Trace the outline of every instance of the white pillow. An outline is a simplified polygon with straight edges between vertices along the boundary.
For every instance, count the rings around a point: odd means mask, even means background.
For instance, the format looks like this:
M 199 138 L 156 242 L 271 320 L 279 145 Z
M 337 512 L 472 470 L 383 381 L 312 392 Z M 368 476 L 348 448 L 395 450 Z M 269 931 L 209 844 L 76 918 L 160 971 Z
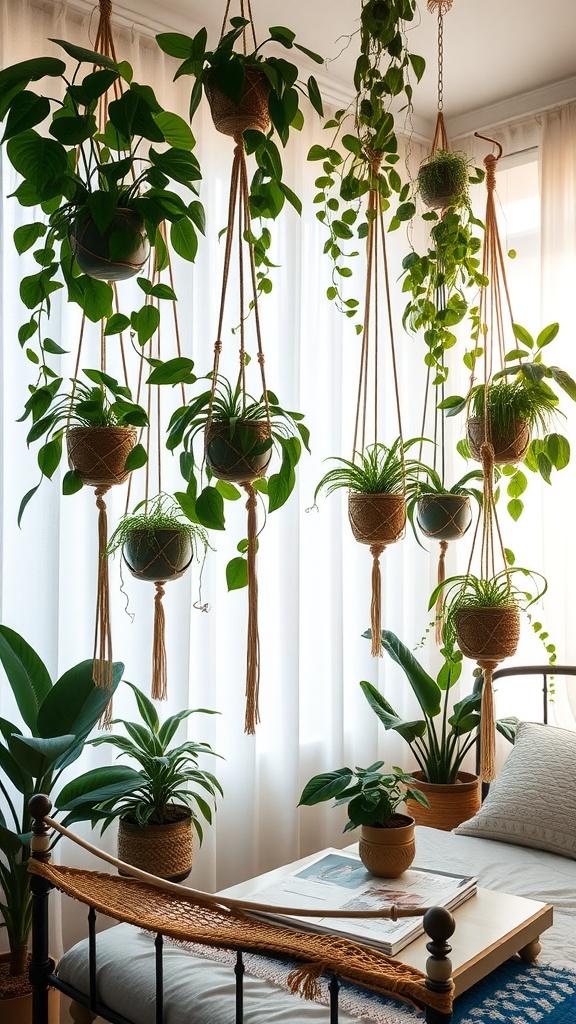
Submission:
M 455 829 L 456 833 L 539 849 L 576 859 L 576 732 L 539 724 L 523 722 L 519 724 L 514 746 L 478 813 Z

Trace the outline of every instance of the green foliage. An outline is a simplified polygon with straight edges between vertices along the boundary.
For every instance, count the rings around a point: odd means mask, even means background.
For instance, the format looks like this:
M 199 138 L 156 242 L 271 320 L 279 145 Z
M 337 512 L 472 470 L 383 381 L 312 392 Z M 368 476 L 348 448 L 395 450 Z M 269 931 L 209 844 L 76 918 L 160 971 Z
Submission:
M 423 201 L 428 207 L 445 209 L 469 205 L 469 167 L 468 158 L 465 153 L 457 151 L 449 151 L 440 149 L 424 160 L 420 166 L 418 174 L 417 185 L 418 191 Z
M 429 610 L 435 606 L 438 599 L 442 596 L 443 643 L 448 656 L 454 656 L 457 644 L 456 616 L 461 609 L 514 607 L 521 611 L 527 611 L 532 605 L 543 597 L 547 589 L 547 582 L 544 576 L 536 571 L 513 565 L 507 567 L 489 578 L 478 577 L 471 573 L 455 575 L 444 580 L 432 592 L 429 603 Z M 534 630 L 544 643 L 551 663 L 556 659 L 554 644 L 546 645 L 548 635 L 539 628 Z
M 300 96 L 306 94 L 315 111 L 322 116 L 323 110 L 321 95 L 315 77 L 310 75 L 306 83 L 299 82 L 299 69 L 284 58 L 265 55 L 262 51 L 271 42 L 289 49 L 295 48 L 320 65 L 324 59 L 296 42 L 293 31 L 281 26 L 269 27 L 269 36 L 249 53 L 233 49 L 240 38 L 246 43 L 250 21 L 241 17 L 230 18 L 230 27 L 213 50 L 207 49 L 207 33 L 204 27 L 192 38 L 178 33 L 162 33 L 156 37 L 160 47 L 165 53 L 182 61 L 175 76 L 190 75 L 194 80 L 190 102 L 190 118 L 192 122 L 204 91 L 210 99 L 211 90 L 216 89 L 235 105 L 239 104 L 243 96 L 246 72 L 255 70 L 265 76 L 269 88 L 267 104 L 272 128 L 267 134 L 254 130 L 244 131 L 243 138 L 246 153 L 254 155 L 257 167 L 249 187 L 249 206 L 251 217 L 258 220 L 274 219 L 281 213 L 286 201 L 301 213 L 301 201 L 283 181 L 283 166 L 277 142 L 286 147 L 291 129 L 302 129 L 304 120 L 300 104 Z M 272 284 L 266 272 L 273 266 L 267 254 L 271 241 L 269 229 L 262 227 L 259 234 L 251 232 L 258 272 L 258 287 L 263 292 L 269 292 Z
M 444 648 L 441 652 L 444 660 L 435 680 L 426 671 L 414 655 L 392 631 L 382 630 L 382 648 L 402 670 L 420 706 L 423 715 L 421 719 L 404 721 L 374 685 L 362 680 L 360 686 L 370 706 L 386 730 L 395 730 L 408 744 L 427 783 L 454 784 L 465 757 L 475 741 L 477 727 L 480 722 L 481 692 L 468 695 L 454 705 L 450 712 L 451 691 L 460 678 L 462 667 L 462 656 L 460 652 Z M 371 638 L 369 630 L 363 636 Z
M 94 745 L 108 744 L 119 750 L 119 757 L 126 757 L 138 767 L 116 765 L 93 769 L 76 778 L 63 787 L 57 798 L 58 809 L 68 812 L 64 820 L 65 824 L 86 820 L 101 824 L 102 833 L 116 818 L 122 817 L 141 826 L 169 822 L 174 805 L 184 805 L 192 811 L 192 822 L 201 844 L 203 836 L 200 818 L 212 823 L 212 809 L 218 794 L 222 794 L 222 788 L 214 775 L 198 766 L 200 757 L 206 755 L 219 757 L 206 742 L 188 741 L 172 743 L 180 724 L 193 714 L 215 714 L 207 709 L 187 709 L 170 716 L 162 725 L 153 703 L 134 684 L 128 683 L 134 693 L 140 718 L 136 723 L 115 718 L 111 725 L 123 725 L 128 735 L 107 734 L 90 741 Z
M 391 820 L 401 803 L 409 798 L 428 808 L 428 799 L 414 786 L 416 779 L 394 766 L 388 774 L 381 772 L 385 762 L 377 761 L 366 769 L 358 768 L 352 769 L 347 767 L 314 776 L 306 785 L 300 797 L 299 806 L 311 806 L 330 799 L 336 799 L 335 806 L 347 804 L 349 819 L 343 831 L 347 832 L 361 825 L 391 827 Z
M 13 238 L 19 255 L 31 248 L 39 269 L 21 281 L 20 293 L 23 303 L 31 312 L 31 320 L 21 328 L 19 338 L 29 357 L 39 364 L 42 384 L 49 380 L 43 326 L 51 311 L 51 294 L 65 286 L 67 299 L 78 304 L 90 321 L 112 318 L 113 290 L 110 284 L 81 274 L 72 256 L 69 239 L 70 227 L 91 217 L 101 236 L 110 228 L 117 208 L 129 208 L 142 218 L 150 245 L 156 246 L 157 261 L 162 267 L 164 247 L 159 231 L 161 223 L 168 222 L 176 249 L 185 259 L 194 259 L 198 230 L 203 231 L 203 212 L 197 198 L 188 203 L 172 190 L 175 185 L 186 187 L 195 197 L 201 175 L 198 162 L 192 151 L 196 143 L 188 125 L 178 115 L 162 109 L 151 87 L 135 83 L 131 66 L 59 40 L 52 40 L 78 63 L 70 78 L 62 61 L 41 57 L 8 67 L 0 72 L 0 116 L 5 123 L 3 141 L 9 161 L 23 179 L 14 194 L 22 206 L 35 207 L 47 220 L 18 227 Z M 46 75 L 63 80 L 63 100 L 54 99 L 57 87 L 51 84 L 45 97 L 27 88 Z M 121 85 L 123 91 L 109 100 L 106 123 L 99 128 L 98 110 L 110 91 Z
M 126 513 L 119 521 L 108 542 L 107 553 L 112 554 L 125 544 L 130 538 L 134 531 L 143 531 L 147 536 L 152 543 L 158 530 L 173 530 L 187 537 L 191 544 L 193 555 L 198 561 L 204 561 L 209 544 L 206 532 L 202 526 L 183 518 L 183 511 L 179 503 L 170 495 L 162 493 L 150 499 L 141 501 L 132 513 Z
M 561 397 L 552 385 L 556 386 L 572 400 L 576 402 L 576 382 L 566 371 L 557 366 L 548 366 L 543 361 L 543 351 L 556 337 L 559 331 L 558 322 L 546 326 L 535 339 L 519 324 L 512 325 L 518 346 L 506 354 L 504 367 L 494 374 L 488 388 L 487 402 L 484 384 L 473 385 L 467 396 L 451 396 L 440 403 L 438 408 L 445 409 L 448 417 L 466 410 L 472 415 L 484 417 L 486 407 L 493 428 L 505 431 L 513 419 L 528 419 L 531 430 L 541 435 L 531 439 L 523 464 L 531 472 L 539 474 L 546 483 L 551 484 L 552 469 L 559 471 L 569 465 L 571 453 L 569 440 L 564 434 L 548 431 L 554 420 L 564 414 L 560 408 Z M 508 510 L 513 519 L 517 521 L 523 510 L 524 504 L 521 497 L 527 486 L 527 476 L 517 467 L 504 466 L 501 471 L 508 479 Z M 467 445 L 462 452 L 467 457 L 471 456 Z
M 114 662 L 111 690 L 96 686 L 92 679 L 93 663 L 91 659 L 74 666 L 53 683 L 41 658 L 18 633 L 3 625 L 0 629 L 0 656 L 7 683 L 15 699 L 23 723 L 14 724 L 4 719 L 0 721 L 0 896 L 0 909 L 12 954 L 27 942 L 31 924 L 31 904 L 26 863 L 30 855 L 31 819 L 27 804 L 35 793 L 51 794 L 65 768 L 80 756 L 87 738 L 103 713 L 120 680 L 124 666 Z
M 64 434 L 69 427 L 144 427 L 149 423 L 145 409 L 133 401 L 130 390 L 108 374 L 96 369 L 88 369 L 83 371 L 90 384 L 73 377 L 71 382 L 72 390 L 66 394 L 61 394 L 62 378 L 56 377 L 43 385 L 30 388 L 31 393 L 20 421 L 31 419 L 32 423 L 27 435 L 27 445 L 43 439 L 37 457 L 41 475 L 40 481 L 21 501 L 18 519 L 19 524 L 25 508 L 39 487 L 43 477 L 52 478 L 61 461 Z M 65 476 L 63 483 L 63 493 L 73 493 L 82 487 L 82 481 L 73 470 Z M 142 446 L 138 445 L 128 458 L 132 460 L 132 464 L 127 463 L 127 468 L 134 469 L 146 463 L 146 454 Z
M 359 300 L 345 297 L 343 283 L 353 275 L 350 262 L 363 248 L 368 229 L 368 211 L 363 209 L 364 198 L 371 188 L 377 190 L 383 210 L 389 209 L 391 196 L 397 194 L 400 205 L 396 212 L 397 223 L 411 219 L 416 208 L 409 198 L 409 185 L 403 183 L 396 168 L 399 158 L 392 107 L 400 97 L 405 99 L 404 111 L 410 112 L 412 105 L 412 79 L 421 80 L 425 67 L 424 59 L 408 51 L 407 32 L 417 12 L 416 0 L 363 0 L 360 21 L 360 51 L 354 71 L 355 99 L 348 107 L 337 111 L 334 117 L 325 123 L 325 129 L 332 132 L 331 141 L 324 146 L 314 145 L 307 158 L 322 164 L 322 172 L 315 181 L 318 191 L 313 201 L 320 206 L 316 215 L 329 234 L 323 249 L 333 263 L 332 280 L 327 295 L 348 318 L 356 317 L 359 307 Z
M 328 495 L 341 488 L 368 494 L 409 492 L 413 488 L 418 486 L 418 474 L 428 472 L 428 467 L 418 460 L 403 458 L 403 454 L 416 444 L 422 442 L 421 438 L 410 439 L 402 444 L 401 438 L 396 438 L 390 447 L 380 443 L 367 446 L 363 453 L 358 453 L 359 462 L 355 462 L 339 457 L 332 458 L 340 464 L 326 473 L 317 485 L 315 492 L 315 500 L 323 489 Z
M 295 470 L 300 458 L 303 445 L 309 451 L 309 432 L 303 421 L 303 414 L 283 409 L 273 391 L 267 391 L 268 409 L 263 397 L 257 400 L 243 390 L 241 373 L 234 385 L 222 375 L 218 376 L 213 398 L 211 389 L 202 393 L 174 413 L 169 423 L 167 446 L 172 451 L 180 450 L 180 469 L 186 484 L 186 491 L 177 493 L 176 497 L 185 515 L 193 522 L 200 523 L 208 529 L 225 530 L 224 500 L 238 500 L 240 493 L 234 485 L 223 481 L 215 482 L 209 466 L 205 465 L 203 435 L 209 424 L 227 424 L 237 452 L 246 456 L 256 456 L 272 448 L 281 459 L 280 468 L 266 480 L 256 480 L 254 486 L 266 499 L 269 513 L 281 507 L 290 497 L 296 482 Z M 228 589 L 237 589 L 247 584 L 246 564 L 242 569 L 243 558 L 235 557 L 227 567 Z M 269 420 L 271 427 L 271 437 L 255 444 L 254 435 L 245 425 Z M 246 555 L 244 546 L 240 554 Z

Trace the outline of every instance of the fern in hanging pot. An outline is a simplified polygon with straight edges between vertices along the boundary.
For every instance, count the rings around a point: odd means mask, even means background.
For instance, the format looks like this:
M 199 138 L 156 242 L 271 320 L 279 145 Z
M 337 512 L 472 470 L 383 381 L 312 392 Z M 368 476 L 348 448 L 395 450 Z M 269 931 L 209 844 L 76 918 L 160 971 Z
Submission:
M 469 204 L 469 185 L 470 167 L 467 155 L 463 152 L 440 149 L 422 162 L 418 171 L 417 186 L 418 193 L 427 207 L 432 209 L 445 208 L 465 205 Z

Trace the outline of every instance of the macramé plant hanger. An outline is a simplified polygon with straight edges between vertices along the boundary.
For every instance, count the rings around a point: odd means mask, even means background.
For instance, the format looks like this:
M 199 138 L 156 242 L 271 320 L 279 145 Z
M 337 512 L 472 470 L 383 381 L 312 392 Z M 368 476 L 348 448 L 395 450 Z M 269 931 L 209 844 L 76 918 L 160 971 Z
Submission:
M 382 657 L 381 632 L 381 582 L 380 557 L 387 547 L 403 538 L 406 521 L 406 466 L 402 427 L 386 243 L 381 195 L 377 180 L 382 154 L 372 153 L 372 181 L 368 196 L 367 217 L 368 221 L 366 279 L 362 338 L 352 459 L 355 464 L 371 449 L 375 456 L 384 448 L 378 441 L 380 410 L 383 394 L 380 388 L 379 372 L 383 353 L 380 347 L 381 286 L 382 274 L 384 279 L 385 316 L 387 316 L 398 432 L 398 440 L 388 449 L 397 462 L 396 478 L 390 489 L 379 493 L 363 493 L 350 489 L 348 497 L 349 519 L 354 537 L 360 543 L 369 545 L 372 561 L 371 632 L 372 641 L 371 652 L 374 657 Z M 370 424 L 372 429 L 372 445 L 368 441 Z

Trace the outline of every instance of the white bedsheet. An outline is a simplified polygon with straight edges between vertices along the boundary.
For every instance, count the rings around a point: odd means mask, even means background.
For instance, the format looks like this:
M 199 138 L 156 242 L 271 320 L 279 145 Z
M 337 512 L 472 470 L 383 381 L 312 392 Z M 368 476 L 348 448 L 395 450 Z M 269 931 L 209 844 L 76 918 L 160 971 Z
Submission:
M 554 926 L 542 935 L 541 961 L 576 968 L 576 862 L 547 853 L 481 839 L 418 827 L 416 863 L 421 866 L 444 866 L 459 872 L 478 875 L 480 886 L 554 903 Z M 154 951 L 152 939 L 128 925 L 119 925 L 97 935 L 98 998 L 138 1024 L 154 1024 Z M 234 977 L 231 967 L 195 957 L 189 952 L 168 943 L 164 946 L 165 1024 L 231 1024 L 234 1008 Z M 245 1019 L 253 1024 L 324 1024 L 329 1018 L 327 1008 L 295 998 L 271 982 L 245 975 Z M 59 972 L 63 979 L 82 990 L 88 991 L 86 942 L 77 944 L 59 963 Z M 422 1018 L 399 1004 L 398 1012 L 390 1011 L 386 1018 L 387 1024 L 401 1024 Z M 358 1024 L 358 1020 L 341 1009 L 340 1024 Z

